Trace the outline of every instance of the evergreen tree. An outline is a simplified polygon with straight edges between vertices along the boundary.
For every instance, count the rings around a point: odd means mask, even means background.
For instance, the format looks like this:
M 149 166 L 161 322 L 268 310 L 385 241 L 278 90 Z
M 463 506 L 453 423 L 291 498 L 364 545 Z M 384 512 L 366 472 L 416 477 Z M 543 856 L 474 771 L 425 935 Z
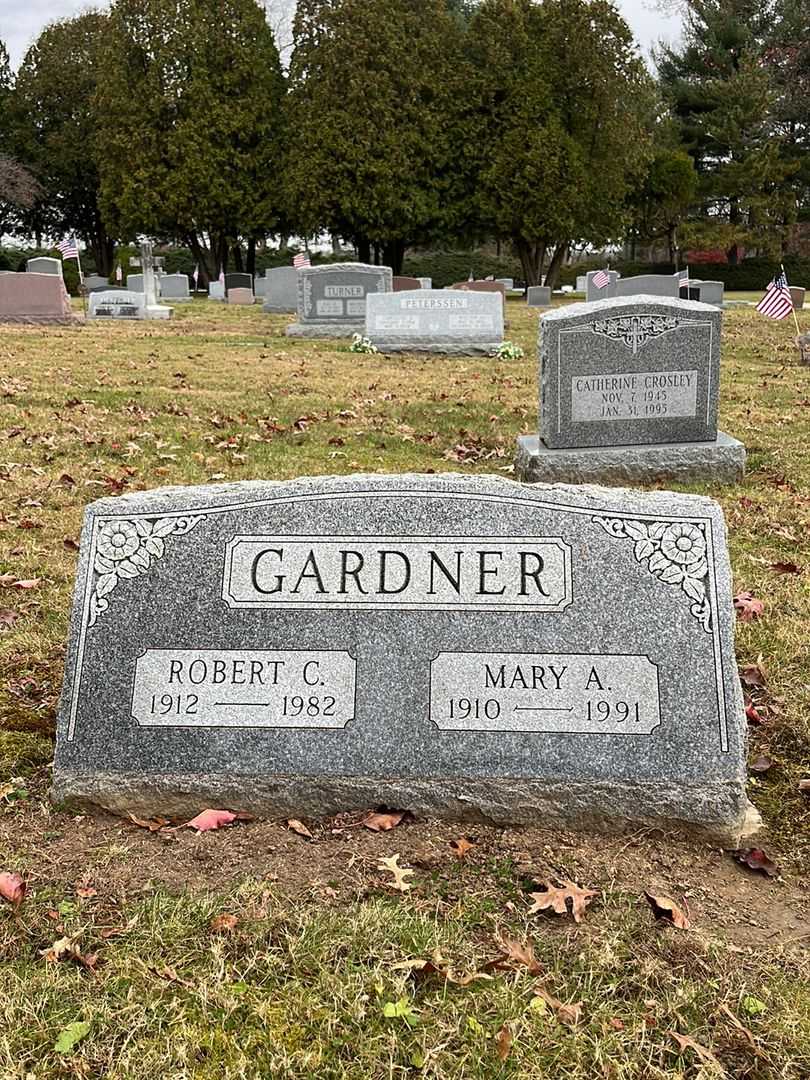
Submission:
M 36 174 L 44 192 L 31 214 L 31 222 L 37 232 L 46 229 L 54 234 L 74 233 L 83 239 L 92 253 L 99 273 L 108 275 L 112 269 L 114 244 L 105 227 L 98 203 L 99 173 L 94 151 L 94 136 L 99 122 L 92 105 L 98 79 L 100 47 L 107 27 L 107 15 L 91 11 L 74 18 L 53 23 L 46 27 L 25 56 L 18 72 L 13 96 L 14 134 L 17 154 Z
M 289 75 L 288 120 L 289 141 L 285 179 L 290 217 L 295 228 L 306 236 L 325 229 L 354 242 L 362 261 L 369 261 L 373 245 L 398 273 L 406 245 L 438 234 L 446 225 L 445 211 L 450 183 L 449 129 L 452 125 L 459 67 L 453 62 L 460 26 L 443 0 L 299 0 L 294 27 L 294 48 Z
M 157 237 L 182 239 L 192 248 L 205 279 L 216 275 L 242 236 L 252 240 L 275 229 L 279 212 L 282 76 L 276 47 L 262 8 L 253 0 L 115 0 L 110 10 L 110 30 L 104 56 L 104 77 L 95 96 L 99 115 L 105 118 L 97 133 L 103 211 L 110 226 L 123 235 L 146 233 Z

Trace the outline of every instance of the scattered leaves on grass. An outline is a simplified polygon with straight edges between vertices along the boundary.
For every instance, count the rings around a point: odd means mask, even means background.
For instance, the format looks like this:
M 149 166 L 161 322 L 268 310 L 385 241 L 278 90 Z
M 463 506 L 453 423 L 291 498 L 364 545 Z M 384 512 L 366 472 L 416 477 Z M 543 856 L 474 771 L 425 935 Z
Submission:
M 239 921 L 238 917 L 229 913 L 221 913 L 211 920 L 210 926 L 213 931 L 221 933 L 230 933 L 234 931 Z
M 371 812 L 363 819 L 362 824 L 364 827 L 372 831 L 379 832 L 389 831 L 396 827 L 404 818 L 406 811 L 395 810 L 386 812 Z
M 496 1038 L 497 1057 L 502 1063 L 506 1060 L 510 1052 L 512 1044 L 512 1035 L 508 1026 L 505 1022 L 498 1032 Z
M 734 596 L 733 603 L 739 617 L 742 621 L 749 622 L 761 616 L 764 610 L 764 603 L 760 600 L 754 597 L 752 593 L 747 592 L 741 592 Z
M 252 815 L 241 812 L 233 812 L 229 810 L 213 809 L 206 809 L 179 827 L 190 827 L 196 829 L 199 833 L 214 830 L 226 825 L 232 824 L 235 820 L 252 820 Z
M 147 969 L 154 975 L 168 982 L 176 983 L 189 988 L 194 985 L 190 982 L 180 977 L 175 968 L 169 965 L 160 968 L 151 966 Z
M 40 951 L 40 955 L 44 957 L 47 962 L 54 963 L 65 960 L 71 961 L 95 973 L 99 958 L 98 953 L 83 954 L 79 946 L 79 937 L 64 936 L 54 941 L 50 947 Z
M 80 1021 L 75 1021 L 61 1030 L 54 1045 L 54 1051 L 61 1054 L 66 1054 L 71 1052 L 79 1042 L 83 1040 L 89 1033 L 91 1026 L 90 1022 Z
M 448 843 L 455 856 L 460 860 L 464 859 L 467 854 L 476 846 L 474 842 L 463 836 L 452 840 Z
M 573 1028 L 581 1019 L 582 1002 L 567 1004 L 562 1002 L 542 986 L 537 984 L 533 991 L 535 998 L 532 1004 L 535 1009 L 549 1007 L 554 1013 L 558 1021 Z
M 542 967 L 535 957 L 531 941 L 521 942 L 516 939 L 504 937 L 498 939 L 497 943 L 501 951 L 501 955 L 484 965 L 486 970 L 497 970 L 525 968 L 532 975 L 540 975 L 543 971 Z
M 130 821 L 139 827 L 149 830 L 151 832 L 156 832 L 161 829 L 170 824 L 169 819 L 160 817 L 152 819 L 143 819 L 131 813 L 128 816 Z
M 398 861 L 400 857 L 398 853 L 389 857 L 380 859 L 377 869 L 390 872 L 394 876 L 394 881 L 387 883 L 393 888 L 401 892 L 409 891 L 414 884 L 405 880 L 408 876 L 412 876 L 414 872 L 412 869 L 400 867 Z
M 288 819 L 286 822 L 288 829 L 298 835 L 309 839 L 313 838 L 311 831 L 298 819 Z
M 749 768 L 752 772 L 761 773 L 767 772 L 772 767 L 773 763 L 769 757 L 763 753 L 761 753 L 750 763 Z
M 672 923 L 675 927 L 685 930 L 690 929 L 690 920 L 678 904 L 667 895 L 657 895 L 645 890 L 644 894 L 652 909 L 656 919 L 663 919 Z
M 26 891 L 26 884 L 21 875 L 15 872 L 0 872 L 0 896 L 13 905 L 17 911 L 24 900 Z
M 568 901 L 571 900 L 571 913 L 576 923 L 580 923 L 592 898 L 598 895 L 598 890 L 585 889 L 566 879 L 556 885 L 549 881 L 536 880 L 536 884 L 541 885 L 545 891 L 539 892 L 533 892 L 529 894 L 534 903 L 527 913 L 531 914 L 550 909 L 559 914 L 568 914 Z
M 760 655 L 754 664 L 750 664 L 742 668 L 740 674 L 741 680 L 745 686 L 756 688 L 764 688 L 766 684 L 766 672 L 764 666 L 762 657 Z
M 788 574 L 789 575 L 795 574 L 797 575 L 803 573 L 803 568 L 790 561 L 779 561 L 770 565 L 770 568 L 774 573 L 782 575 Z
M 714 1054 L 707 1048 L 698 1043 L 690 1036 L 681 1034 L 672 1029 L 669 1033 L 678 1045 L 680 1053 L 683 1053 L 686 1049 L 690 1049 L 696 1053 L 700 1060 L 713 1066 L 725 1074 L 723 1067 Z
M 752 870 L 773 878 L 778 877 L 780 873 L 778 866 L 773 862 L 762 848 L 746 848 L 737 850 L 732 853 L 736 861 Z

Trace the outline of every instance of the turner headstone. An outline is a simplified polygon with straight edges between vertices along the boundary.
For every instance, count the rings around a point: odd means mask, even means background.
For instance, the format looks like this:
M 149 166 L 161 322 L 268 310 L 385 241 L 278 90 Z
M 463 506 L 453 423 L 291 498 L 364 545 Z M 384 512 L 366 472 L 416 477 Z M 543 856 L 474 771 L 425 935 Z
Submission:
M 346 337 L 362 331 L 365 324 L 366 296 L 371 293 L 392 291 L 392 268 L 358 263 L 343 263 L 306 267 L 298 269 L 298 321 L 286 328 L 287 335 L 309 337 L 335 336 Z
M 746 799 L 745 720 L 734 655 L 731 582 L 722 512 L 715 502 L 699 496 L 573 488 L 537 489 L 488 476 L 358 476 L 166 489 L 101 500 L 86 508 L 54 765 L 54 797 L 139 814 L 189 815 L 209 805 L 281 816 L 328 814 L 383 803 L 446 818 L 598 826 L 687 824 L 734 844 L 752 816 Z

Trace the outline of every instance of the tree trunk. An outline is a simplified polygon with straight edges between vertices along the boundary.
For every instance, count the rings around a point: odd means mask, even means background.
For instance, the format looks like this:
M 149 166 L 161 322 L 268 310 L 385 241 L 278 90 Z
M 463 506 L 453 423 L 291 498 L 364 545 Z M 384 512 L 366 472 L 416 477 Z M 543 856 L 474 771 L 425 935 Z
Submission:
M 335 256 L 340 255 L 340 239 L 337 235 L 333 233 L 331 237 L 332 251 Z
M 250 236 L 248 239 L 247 256 L 247 264 L 246 269 L 247 273 L 251 275 L 251 278 L 255 277 L 256 251 L 256 240 L 255 236 Z
M 244 266 L 242 254 L 241 244 L 238 242 L 232 246 L 232 252 L 234 261 L 235 272 L 244 272 Z
M 371 261 L 371 248 L 370 241 L 365 237 L 355 237 L 355 245 L 357 252 L 358 261 L 369 265 Z
M 551 287 L 552 290 L 557 289 L 559 282 L 560 272 L 568 251 L 568 242 L 564 242 L 555 248 L 546 276 L 546 285 Z
M 376 241 L 373 245 L 373 262 L 375 266 L 380 265 L 380 245 Z
M 515 249 L 520 259 L 523 274 L 527 287 L 541 284 L 541 274 L 546 251 L 546 243 L 537 243 L 533 244 L 518 236 L 513 242 Z
M 386 244 L 383 249 L 383 256 L 384 264 L 391 267 L 394 275 L 401 275 L 405 251 L 405 243 L 401 240 L 394 240 Z

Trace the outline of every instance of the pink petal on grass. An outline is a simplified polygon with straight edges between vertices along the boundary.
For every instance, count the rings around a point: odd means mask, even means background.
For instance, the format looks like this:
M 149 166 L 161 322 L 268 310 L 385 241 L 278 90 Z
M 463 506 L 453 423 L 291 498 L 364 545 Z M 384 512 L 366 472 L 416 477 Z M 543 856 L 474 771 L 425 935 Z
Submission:
M 20 906 L 25 896 L 26 888 L 26 884 L 22 877 L 18 873 L 8 872 L 0 872 L 0 895 L 10 903 L 16 907 Z

